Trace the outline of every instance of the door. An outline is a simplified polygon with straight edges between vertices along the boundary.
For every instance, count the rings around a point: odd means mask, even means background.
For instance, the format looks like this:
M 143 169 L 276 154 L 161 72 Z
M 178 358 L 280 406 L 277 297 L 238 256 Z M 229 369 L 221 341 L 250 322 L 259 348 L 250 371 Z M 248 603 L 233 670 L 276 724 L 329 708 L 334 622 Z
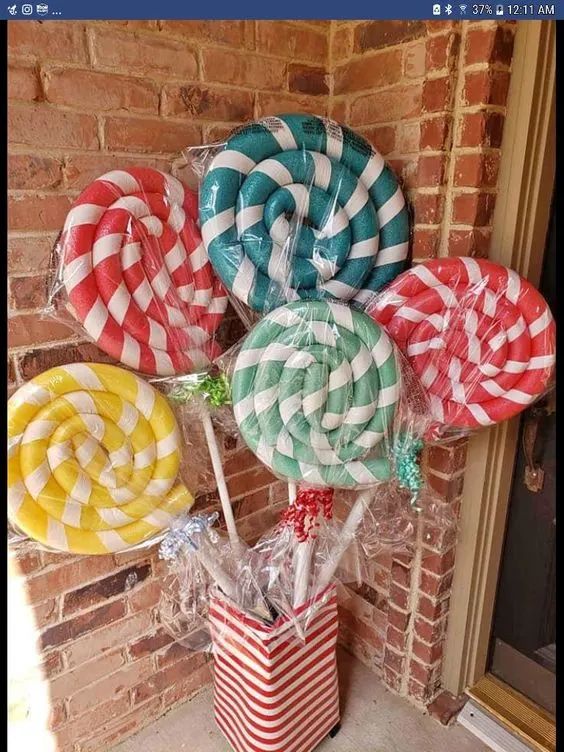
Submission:
M 489 671 L 551 713 L 555 712 L 555 672 L 556 650 L 555 615 L 555 508 L 556 504 L 555 485 L 556 458 L 555 449 L 555 400 L 553 391 L 522 414 L 519 447 L 516 459 L 492 630 Z M 555 259 L 555 218 L 553 212 L 546 246 L 540 289 L 555 315 L 556 280 Z

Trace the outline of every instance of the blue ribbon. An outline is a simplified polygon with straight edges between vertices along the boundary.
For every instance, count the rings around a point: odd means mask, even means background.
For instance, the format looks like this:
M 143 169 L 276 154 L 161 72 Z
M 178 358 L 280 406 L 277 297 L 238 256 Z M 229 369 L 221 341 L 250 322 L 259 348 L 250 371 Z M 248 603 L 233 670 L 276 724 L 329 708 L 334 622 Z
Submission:
M 196 542 L 198 534 L 202 534 L 218 520 L 219 516 L 219 512 L 214 512 L 209 514 L 193 515 L 182 518 L 176 522 L 175 527 L 171 528 L 161 543 L 159 549 L 159 555 L 161 559 L 170 560 L 174 560 L 179 554 L 184 546 L 188 546 L 191 550 L 198 550 L 198 546 Z

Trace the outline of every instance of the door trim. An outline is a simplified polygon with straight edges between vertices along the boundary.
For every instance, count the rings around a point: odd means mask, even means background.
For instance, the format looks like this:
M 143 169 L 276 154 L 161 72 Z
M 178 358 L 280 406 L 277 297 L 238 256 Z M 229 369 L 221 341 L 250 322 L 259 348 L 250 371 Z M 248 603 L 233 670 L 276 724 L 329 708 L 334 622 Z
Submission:
M 537 286 L 540 281 L 545 244 L 548 230 L 555 173 L 555 26 L 553 21 L 517 22 L 512 69 L 502 147 L 498 190 L 489 259 L 513 268 Z M 442 676 L 443 687 L 456 695 L 485 676 L 495 599 L 518 436 L 519 417 L 479 432 L 470 438 L 464 488 Z

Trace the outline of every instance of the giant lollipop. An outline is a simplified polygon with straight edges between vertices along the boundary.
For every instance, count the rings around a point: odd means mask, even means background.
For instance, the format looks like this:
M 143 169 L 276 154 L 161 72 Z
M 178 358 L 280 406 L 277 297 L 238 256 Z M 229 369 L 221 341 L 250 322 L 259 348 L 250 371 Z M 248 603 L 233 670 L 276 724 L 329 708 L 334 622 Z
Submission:
M 85 554 L 102 554 L 124 550 L 151 538 L 169 526 L 175 515 L 190 508 L 193 502 L 192 494 L 177 479 L 180 459 L 178 426 L 167 401 L 154 388 L 132 373 L 111 365 L 79 363 L 50 369 L 21 387 L 8 401 L 8 515 L 11 522 L 30 537 L 55 549 Z
M 469 258 L 452 258 L 427 261 L 402 274 L 376 299 L 369 314 L 385 328 L 408 359 L 429 395 L 431 410 L 439 428 L 471 429 L 494 424 L 510 418 L 523 410 L 547 389 L 554 370 L 555 356 L 555 323 L 546 302 L 534 287 L 512 270 L 485 260 Z
M 284 303 L 301 299 L 333 299 L 365 302 L 373 292 L 389 282 L 402 270 L 408 251 L 409 222 L 404 198 L 394 175 L 382 158 L 362 137 L 332 121 L 309 115 L 292 115 L 265 118 L 236 132 L 213 160 L 202 184 L 200 195 L 200 214 L 203 238 L 214 268 L 233 295 L 257 311 L 266 312 Z M 288 215 L 302 224 L 294 238 Z
M 399 376 L 392 344 L 385 332 L 364 314 L 341 304 L 321 301 L 305 301 L 287 304 L 264 317 L 246 337 L 235 364 L 232 382 L 234 414 L 243 438 L 252 450 L 267 466 L 286 478 L 323 486 L 350 487 L 368 486 L 389 478 L 390 468 L 383 440 L 391 429 L 399 395 Z
M 227 298 L 208 261 L 197 224 L 197 197 L 172 176 L 153 169 L 140 167 L 109 172 L 97 179 L 82 192 L 67 216 L 61 241 L 63 267 L 62 277 L 73 313 L 100 348 L 129 367 L 150 374 L 172 375 L 207 366 L 220 352 L 212 337 L 226 309 Z

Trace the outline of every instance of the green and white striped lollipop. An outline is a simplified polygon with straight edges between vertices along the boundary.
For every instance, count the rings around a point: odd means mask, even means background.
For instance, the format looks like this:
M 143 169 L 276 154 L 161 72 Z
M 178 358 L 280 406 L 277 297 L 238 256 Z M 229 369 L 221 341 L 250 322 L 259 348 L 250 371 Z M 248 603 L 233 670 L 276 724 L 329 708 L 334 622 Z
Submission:
M 386 438 L 390 434 L 399 397 L 399 371 L 391 341 L 383 329 L 366 315 L 343 304 L 323 301 L 298 301 L 280 307 L 263 318 L 246 337 L 235 364 L 232 382 L 232 392 L 235 417 L 244 440 L 261 461 L 276 473 L 285 478 L 319 485 L 344 488 L 366 486 L 390 479 L 390 468 Z

